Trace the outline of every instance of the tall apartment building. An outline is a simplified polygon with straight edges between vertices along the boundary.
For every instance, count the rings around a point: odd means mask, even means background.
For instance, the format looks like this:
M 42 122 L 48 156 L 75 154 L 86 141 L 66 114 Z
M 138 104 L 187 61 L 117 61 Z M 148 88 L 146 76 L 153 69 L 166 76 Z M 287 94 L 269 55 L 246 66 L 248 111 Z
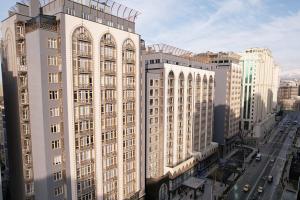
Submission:
M 273 103 L 277 99 L 275 91 L 276 89 L 278 74 L 279 70 L 277 70 L 270 50 L 262 48 L 250 48 L 241 54 L 241 65 L 243 69 L 242 91 L 242 130 L 246 133 L 251 132 L 252 136 L 261 137 L 261 134 L 252 131 L 256 125 L 269 124 L 262 131 L 266 133 L 272 124 L 267 120 L 273 118 L 272 114 L 274 106 Z
M 138 12 L 112 1 L 103 2 L 95 0 L 86 1 L 76 0 L 50 0 L 46 1 L 32 0 L 26 3 L 18 3 L 9 12 L 9 17 L 2 22 L 2 30 L 4 50 L 2 57 L 2 66 L 5 106 L 7 124 L 10 165 L 12 169 L 11 178 L 12 199 L 72 199 L 85 200 L 96 199 L 111 200 L 136 199 L 143 194 L 144 182 L 140 180 L 141 163 L 140 146 L 140 87 L 139 80 L 140 36 L 135 33 L 135 22 Z
M 216 53 L 207 52 L 209 53 L 200 54 L 196 56 L 200 58 L 209 63 L 213 63 L 211 70 L 215 72 L 215 80 L 216 84 L 215 89 L 214 128 L 214 134 L 213 141 L 218 143 L 222 155 L 229 153 L 234 147 L 235 142 L 237 137 L 240 132 L 241 113 L 241 93 L 242 69 L 240 65 L 240 55 L 230 52 L 226 53 L 222 52 Z
M 144 117 L 143 125 L 146 150 L 146 166 L 147 198 L 152 199 L 172 199 L 178 194 L 178 190 L 184 186 L 185 181 L 191 177 L 203 174 L 216 159 L 217 144 L 212 141 L 213 131 L 213 110 L 215 77 L 212 71 L 202 70 L 210 66 L 198 62 L 192 59 L 189 52 L 173 47 L 166 45 L 159 44 L 148 47 L 142 51 L 142 84 L 145 85 L 141 101 L 146 103 L 142 110 Z

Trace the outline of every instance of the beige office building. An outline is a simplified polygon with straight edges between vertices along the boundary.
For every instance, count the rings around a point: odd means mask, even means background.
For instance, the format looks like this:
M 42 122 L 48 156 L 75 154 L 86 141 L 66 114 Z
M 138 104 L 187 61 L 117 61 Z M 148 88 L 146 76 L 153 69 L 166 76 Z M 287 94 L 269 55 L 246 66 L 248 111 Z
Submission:
M 217 149 L 217 144 L 212 141 L 213 131 L 213 111 L 215 76 L 214 72 L 202 69 L 209 67 L 209 66 L 193 60 L 189 52 L 173 47 L 166 45 L 161 44 L 150 46 L 144 49 L 142 55 L 142 84 L 145 84 L 142 101 L 146 103 L 142 110 L 142 115 L 145 115 L 144 128 L 146 152 L 146 166 L 147 190 L 152 192 L 147 193 L 147 197 L 155 199 L 173 199 L 177 194 L 179 188 L 182 187 L 185 181 L 208 168 L 214 160 L 213 156 Z
M 242 92 L 241 88 L 242 74 L 242 69 L 240 65 L 240 56 L 232 52 L 223 52 L 215 53 L 210 52 L 206 53 L 198 54 L 196 57 L 208 63 L 212 64 L 211 70 L 215 72 L 215 79 L 216 87 L 215 85 L 214 122 L 214 132 L 213 141 L 218 143 L 220 149 L 221 155 L 228 154 L 234 147 L 237 137 L 240 132 L 241 112 L 241 96 Z
M 135 22 L 138 12 L 112 1 L 103 2 L 95 0 L 48 0 L 44 1 L 32 0 L 16 4 L 9 12 L 9 17 L 4 20 L 2 24 L 3 47 L 2 64 L 3 81 L 7 124 L 10 165 L 12 169 L 11 178 L 11 199 L 40 199 L 47 200 L 69 199 L 87 200 L 96 199 L 110 200 L 137 199 L 144 194 L 144 183 L 140 177 L 142 165 L 140 150 L 140 86 L 139 82 L 140 36 L 135 33 Z

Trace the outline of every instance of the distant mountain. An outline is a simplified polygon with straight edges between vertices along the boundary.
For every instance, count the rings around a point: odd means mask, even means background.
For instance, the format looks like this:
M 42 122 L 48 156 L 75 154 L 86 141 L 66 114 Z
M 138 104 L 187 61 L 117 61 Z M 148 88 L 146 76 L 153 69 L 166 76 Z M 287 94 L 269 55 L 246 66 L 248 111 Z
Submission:
M 280 78 L 283 79 L 300 79 L 300 68 L 298 69 L 284 70 L 282 69 L 280 73 Z

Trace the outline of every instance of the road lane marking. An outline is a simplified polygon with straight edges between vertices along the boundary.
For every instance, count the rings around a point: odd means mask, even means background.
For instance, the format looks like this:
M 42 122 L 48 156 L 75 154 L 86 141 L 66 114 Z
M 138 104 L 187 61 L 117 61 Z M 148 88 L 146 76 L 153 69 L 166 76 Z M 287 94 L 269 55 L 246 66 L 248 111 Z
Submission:
M 254 185 L 253 186 L 253 187 L 250 191 L 246 198 L 246 200 L 248 200 L 250 196 L 251 196 L 253 192 L 256 188 L 256 186 L 258 182 L 261 178 L 263 174 L 268 166 L 270 162 L 270 158 L 267 163 L 258 177 Z M 272 156 L 276 153 L 274 151 L 271 156 Z

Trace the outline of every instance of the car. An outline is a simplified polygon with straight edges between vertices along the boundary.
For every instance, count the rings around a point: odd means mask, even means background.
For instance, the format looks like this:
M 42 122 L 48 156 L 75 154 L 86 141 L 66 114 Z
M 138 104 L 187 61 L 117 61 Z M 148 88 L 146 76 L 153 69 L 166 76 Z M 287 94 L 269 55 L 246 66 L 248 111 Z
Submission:
M 260 161 L 262 156 L 259 152 L 256 156 L 256 161 Z
M 243 187 L 243 190 L 244 192 L 248 192 L 250 190 L 250 186 L 251 185 L 247 184 Z
M 273 182 L 273 177 L 274 176 L 270 175 L 268 177 L 268 182 L 271 183 Z
M 261 186 L 260 185 L 257 189 L 258 194 L 259 193 L 262 193 L 263 191 L 263 187 Z
M 274 163 L 276 161 L 273 159 L 271 159 L 270 162 Z

